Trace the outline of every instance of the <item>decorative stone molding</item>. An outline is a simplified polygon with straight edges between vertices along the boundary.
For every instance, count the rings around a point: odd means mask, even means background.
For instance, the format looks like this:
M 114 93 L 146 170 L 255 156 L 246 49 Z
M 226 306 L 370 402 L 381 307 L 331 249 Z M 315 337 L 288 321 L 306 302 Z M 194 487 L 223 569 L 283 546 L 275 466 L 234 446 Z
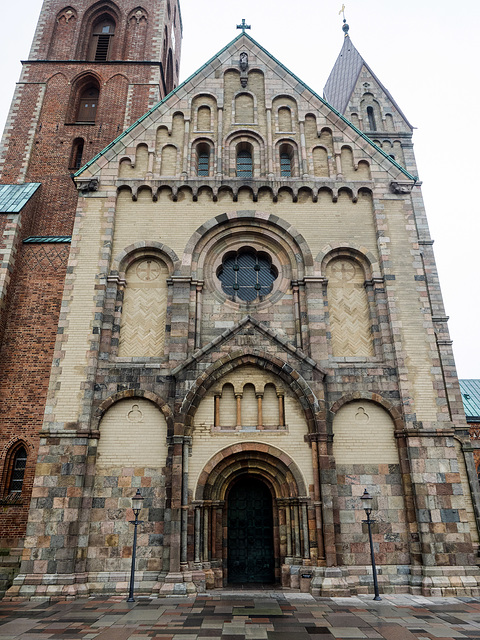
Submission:
M 75 181 L 78 190 L 83 193 L 94 192 L 98 191 L 99 185 L 99 180 L 96 178 L 76 178 Z
M 411 193 L 412 189 L 413 189 L 414 183 L 405 181 L 392 181 L 390 184 L 391 191 L 396 194 L 403 195 Z

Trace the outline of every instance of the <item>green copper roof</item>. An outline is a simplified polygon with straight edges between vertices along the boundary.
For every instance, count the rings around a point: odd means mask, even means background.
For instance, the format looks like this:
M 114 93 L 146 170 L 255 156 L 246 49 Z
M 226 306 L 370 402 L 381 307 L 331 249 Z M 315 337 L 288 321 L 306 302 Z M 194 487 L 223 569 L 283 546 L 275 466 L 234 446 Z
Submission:
M 464 380 L 459 380 L 463 403 L 467 421 L 480 421 L 480 379 L 468 379 Z
M 121 134 L 74 174 L 74 178 L 80 176 L 83 171 L 94 163 L 119 141 L 150 115 L 154 112 L 172 96 L 182 88 L 193 78 L 209 65 L 226 50 L 241 38 L 247 38 L 276 64 L 286 71 L 291 76 L 304 88 L 327 107 L 379 153 L 404 174 L 409 179 L 415 182 L 419 181 L 417 177 L 411 174 L 382 149 L 375 144 L 372 140 L 356 127 L 341 113 L 327 102 L 327 101 L 314 91 L 273 56 L 247 33 L 241 33 L 229 43 L 168 95 L 153 107 Z
M 10 184 L 0 185 L 0 213 L 19 213 L 23 208 L 41 184 L 39 183 L 26 183 L 22 184 Z

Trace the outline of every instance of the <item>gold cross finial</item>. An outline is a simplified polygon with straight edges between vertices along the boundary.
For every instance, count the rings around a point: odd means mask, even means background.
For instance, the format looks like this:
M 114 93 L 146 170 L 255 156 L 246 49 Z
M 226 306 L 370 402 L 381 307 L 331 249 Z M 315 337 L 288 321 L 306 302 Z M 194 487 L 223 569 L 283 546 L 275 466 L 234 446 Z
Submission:
M 342 4 L 342 7 L 339 12 L 339 15 L 343 13 L 343 17 L 345 20 L 345 6 L 346 5 Z

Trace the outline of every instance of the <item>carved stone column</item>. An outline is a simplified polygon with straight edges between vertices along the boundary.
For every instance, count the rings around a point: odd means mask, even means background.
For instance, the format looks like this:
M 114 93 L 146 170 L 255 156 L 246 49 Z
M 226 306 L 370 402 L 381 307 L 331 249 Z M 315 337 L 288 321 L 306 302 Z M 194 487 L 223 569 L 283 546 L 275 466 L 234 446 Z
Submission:
M 259 430 L 263 429 L 263 414 L 262 405 L 263 397 L 263 393 L 258 393 L 256 394 L 257 400 L 257 427 Z

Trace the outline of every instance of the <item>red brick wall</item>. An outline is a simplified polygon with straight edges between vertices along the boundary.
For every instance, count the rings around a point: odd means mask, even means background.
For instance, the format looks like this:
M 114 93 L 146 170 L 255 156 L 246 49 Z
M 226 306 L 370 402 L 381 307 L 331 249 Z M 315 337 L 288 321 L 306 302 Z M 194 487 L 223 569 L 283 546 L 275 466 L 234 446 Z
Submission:
M 159 64 L 163 42 L 155 39 L 158 33 L 171 33 L 170 20 L 166 20 L 166 3 L 161 0 L 147 3 L 147 20 L 138 31 L 135 21 L 129 21 L 130 14 L 139 7 L 136 0 L 120 0 L 113 46 L 114 58 L 119 62 L 93 63 L 84 59 L 90 25 L 89 11 L 97 3 L 93 0 L 76 0 L 72 5 L 74 12 L 67 22 L 57 22 L 57 16 L 66 6 L 63 0 L 53 0 L 43 6 L 29 59 L 24 65 L 21 81 L 15 94 L 16 108 L 11 113 L 3 152 L 2 183 L 42 182 L 41 188 L 23 211 L 20 240 L 30 235 L 68 235 L 72 233 L 77 197 L 69 166 L 74 139 L 81 137 L 85 140 L 82 164 L 94 156 L 151 107 L 161 96 Z M 69 250 L 69 244 L 22 244 L 12 270 L 7 302 L 0 316 L 0 443 L 0 495 L 5 495 L 6 458 L 12 444 L 21 439 L 27 444 L 28 454 L 22 505 L 8 506 L 0 518 L 0 544 L 7 546 L 10 539 L 24 536 L 36 462 L 39 433 L 42 423 Z M 74 97 L 76 81 L 86 72 L 94 75 L 101 90 L 95 124 L 75 125 Z M 181 42 L 180 23 L 177 17 L 177 42 Z M 0 232 L 7 220 L 0 215 Z M 146 60 L 142 65 L 125 61 Z
M 27 445 L 27 466 L 22 495 L 23 506 L 11 506 L 0 520 L 0 538 L 20 536 L 24 534 L 37 454 L 38 433 L 41 428 L 57 327 L 61 296 L 69 249 L 69 244 L 50 245 L 23 245 L 16 276 L 15 288 L 12 297 L 8 322 L 0 352 L 0 414 L 3 418 L 0 436 L 0 448 L 3 462 L 10 447 L 21 438 Z

